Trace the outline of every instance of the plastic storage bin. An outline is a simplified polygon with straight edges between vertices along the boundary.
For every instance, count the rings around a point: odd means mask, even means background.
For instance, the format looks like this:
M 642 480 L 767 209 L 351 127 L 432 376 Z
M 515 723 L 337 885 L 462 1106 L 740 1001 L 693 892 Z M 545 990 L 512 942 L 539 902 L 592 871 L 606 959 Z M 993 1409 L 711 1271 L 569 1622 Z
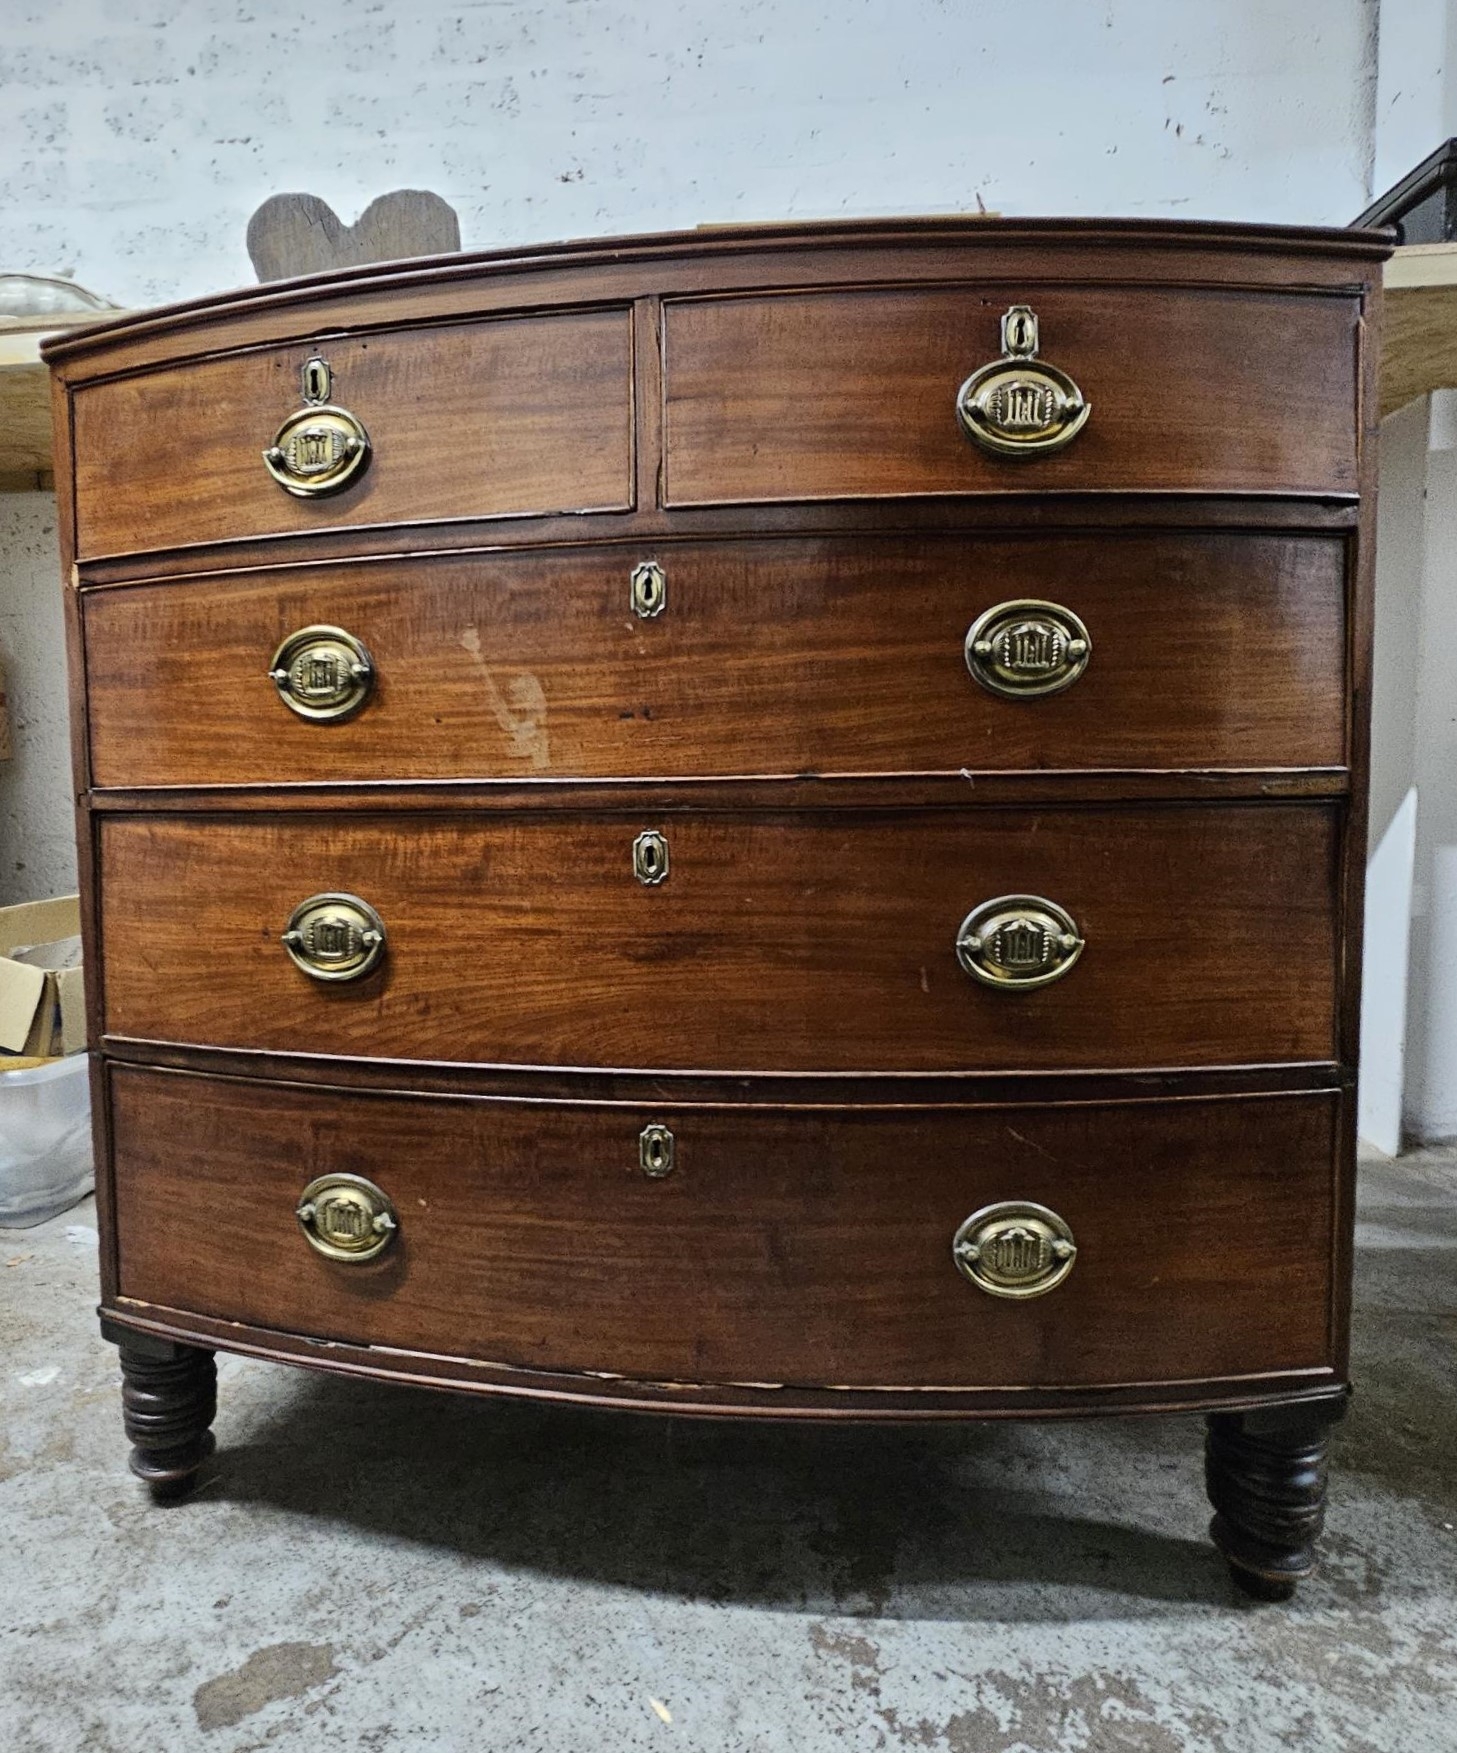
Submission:
M 79 1053 L 33 1067 L 6 1072 L 0 1069 L 0 1228 L 24 1228 L 38 1224 L 66 1209 L 85 1195 L 94 1184 L 87 1054 Z

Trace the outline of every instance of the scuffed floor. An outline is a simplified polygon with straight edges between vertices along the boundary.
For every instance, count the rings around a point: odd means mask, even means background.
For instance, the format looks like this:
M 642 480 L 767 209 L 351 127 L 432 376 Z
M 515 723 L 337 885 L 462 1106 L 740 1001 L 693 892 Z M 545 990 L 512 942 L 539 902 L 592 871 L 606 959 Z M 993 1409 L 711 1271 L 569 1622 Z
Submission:
M 220 1357 L 219 1458 L 208 1485 L 183 1506 L 157 1510 L 125 1472 L 113 1352 L 95 1338 L 91 1207 L 31 1232 L 0 1232 L 0 1747 L 7 1753 L 242 1753 L 271 1748 L 426 1753 L 664 1749 L 885 1753 L 904 1748 L 970 1753 L 1453 1753 L 1457 1724 L 1457 1154 L 1437 1152 L 1367 1168 L 1358 1261 L 1357 1402 L 1339 1438 L 1324 1572 L 1288 1607 L 1245 1605 L 1205 1543 L 1197 1420 L 825 1432 L 702 1425 L 506 1406 L 356 1384 Z

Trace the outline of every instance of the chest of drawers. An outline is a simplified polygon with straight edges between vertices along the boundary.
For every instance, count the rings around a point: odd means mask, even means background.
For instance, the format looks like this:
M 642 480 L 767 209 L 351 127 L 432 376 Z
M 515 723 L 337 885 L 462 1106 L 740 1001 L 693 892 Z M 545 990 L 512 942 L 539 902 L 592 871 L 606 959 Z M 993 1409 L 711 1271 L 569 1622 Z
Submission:
M 350 1374 L 675 1414 L 887 1421 L 1205 1409 L 1214 1537 L 1246 1588 L 1281 1596 L 1307 1571 L 1323 1512 L 1326 1430 L 1345 1404 L 1373 501 L 1372 338 L 1384 241 L 1368 234 L 1169 224 L 923 221 L 697 234 L 398 264 L 247 291 L 87 330 L 53 343 L 103 1242 L 102 1330 L 120 1345 L 133 1468 L 162 1493 L 185 1487 L 209 1453 L 216 1348 Z

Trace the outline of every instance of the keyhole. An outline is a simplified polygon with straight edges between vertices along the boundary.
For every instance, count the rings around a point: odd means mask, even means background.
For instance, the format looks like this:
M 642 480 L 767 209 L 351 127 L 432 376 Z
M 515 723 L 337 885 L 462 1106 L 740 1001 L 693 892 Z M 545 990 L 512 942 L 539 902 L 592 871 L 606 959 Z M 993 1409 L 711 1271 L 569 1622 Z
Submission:
M 312 404 L 321 404 L 328 401 L 331 391 L 331 369 L 323 357 L 313 356 L 303 366 L 301 375 L 302 395 L 304 400 Z

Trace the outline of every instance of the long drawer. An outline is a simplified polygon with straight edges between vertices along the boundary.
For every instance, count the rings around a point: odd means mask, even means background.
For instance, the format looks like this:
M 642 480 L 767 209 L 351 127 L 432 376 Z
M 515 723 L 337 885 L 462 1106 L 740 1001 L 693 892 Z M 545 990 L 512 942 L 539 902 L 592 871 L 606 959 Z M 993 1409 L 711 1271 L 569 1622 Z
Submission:
M 1026 283 L 845 289 L 673 300 L 664 305 L 664 501 L 675 505 L 1001 492 L 1152 491 L 1354 493 L 1356 486 L 1356 364 L 1361 303 L 1354 296 Z M 1061 448 L 1010 455 L 986 451 L 963 433 L 956 409 L 968 375 L 1001 359 L 1006 333 L 999 320 L 1016 304 L 1037 318 L 1038 360 L 1066 374 L 1090 411 Z M 1015 442 L 1021 409 L 1004 407 Z
M 1334 1059 L 1339 807 L 1269 803 L 1253 805 L 775 813 L 752 811 L 632 816 L 495 812 L 384 817 L 314 811 L 247 817 L 111 815 L 100 825 L 105 1030 L 116 1036 L 286 1051 L 546 1066 L 808 1071 L 1118 1068 Z M 326 895 L 354 896 L 345 915 L 296 908 Z M 279 943 L 293 921 L 295 954 Z
M 83 608 L 93 781 L 101 787 L 483 777 L 656 777 L 1032 769 L 1342 766 L 1345 756 L 1344 546 L 1340 538 L 1135 533 L 1098 535 L 751 541 L 352 564 L 86 592 Z M 360 687 L 345 673 L 349 647 L 308 628 L 340 629 L 359 642 L 369 673 Z M 655 566 L 649 597 L 633 610 L 633 572 Z
M 225 1080 L 115 1066 L 110 1071 L 121 1297 L 330 1340 L 497 1361 L 530 1369 L 606 1371 L 646 1379 L 846 1386 L 1091 1386 L 1318 1368 L 1329 1360 L 1335 1095 L 1037 1107 L 802 1110 L 606 1106 L 386 1095 Z M 672 1133 L 671 1168 L 642 1172 L 642 1133 L 652 1127 Z M 360 1176 L 389 1203 L 355 1187 L 332 1206 L 325 1176 Z M 305 1230 L 345 1255 L 324 1257 Z M 373 1260 L 349 1257 L 384 1240 Z
M 79 559 L 284 533 L 444 519 L 628 508 L 632 501 L 633 418 L 630 310 L 621 307 L 426 327 L 238 353 L 84 386 L 74 394 L 76 541 Z M 323 494 L 316 490 L 351 465 L 347 457 L 331 471 L 331 432 L 357 441 L 346 420 L 355 421 L 370 448 L 343 486 Z M 271 475 L 262 454 L 278 441 L 294 448 L 293 491 Z M 314 387 L 326 400 L 317 406 L 304 399 L 304 371 L 315 356 L 329 369 Z

